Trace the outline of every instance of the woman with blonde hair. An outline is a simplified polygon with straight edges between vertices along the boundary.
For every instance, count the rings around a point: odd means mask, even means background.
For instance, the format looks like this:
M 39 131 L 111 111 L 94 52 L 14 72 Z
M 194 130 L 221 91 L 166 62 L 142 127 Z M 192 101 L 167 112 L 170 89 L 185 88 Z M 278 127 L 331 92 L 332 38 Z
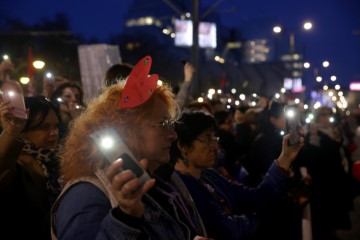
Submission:
M 170 87 L 157 85 L 158 76 L 155 74 L 148 76 L 151 64 L 151 59 L 148 55 L 135 66 L 127 80 L 109 87 L 89 104 L 85 112 L 73 122 L 61 156 L 62 163 L 61 170 L 64 188 L 53 208 L 52 217 L 53 237 L 60 239 L 193 239 L 205 239 L 206 232 L 192 200 L 181 180 L 173 172 L 173 166 L 167 164 L 170 157 L 169 152 L 171 144 L 177 137 L 173 128 L 174 120 L 177 114 L 177 105 Z M 116 132 L 130 149 L 136 160 L 140 160 L 140 164 L 152 179 L 141 182 L 136 171 L 132 168 L 120 172 L 118 168 L 124 168 L 128 160 L 124 158 L 110 159 L 115 161 L 111 163 L 106 160 L 101 149 L 97 147 L 90 135 L 105 129 L 110 129 Z

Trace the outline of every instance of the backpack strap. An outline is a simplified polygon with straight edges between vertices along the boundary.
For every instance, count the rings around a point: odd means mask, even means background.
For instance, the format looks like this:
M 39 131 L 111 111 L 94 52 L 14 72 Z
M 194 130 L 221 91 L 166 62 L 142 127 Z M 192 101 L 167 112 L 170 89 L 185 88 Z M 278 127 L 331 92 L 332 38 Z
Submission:
M 107 186 L 107 182 L 104 171 L 98 170 L 97 169 L 94 176 L 86 176 L 78 178 L 79 179 L 72 180 L 66 183 L 57 199 L 56 200 L 51 209 L 51 236 L 52 240 L 56 240 L 57 239 L 56 234 L 56 224 L 55 226 L 56 218 L 56 213 L 62 199 L 65 195 L 65 193 L 69 191 L 69 189 L 75 185 L 82 182 L 86 182 L 90 183 L 94 185 L 98 188 L 106 195 L 109 200 L 113 209 L 118 206 L 118 203 L 116 199 Z

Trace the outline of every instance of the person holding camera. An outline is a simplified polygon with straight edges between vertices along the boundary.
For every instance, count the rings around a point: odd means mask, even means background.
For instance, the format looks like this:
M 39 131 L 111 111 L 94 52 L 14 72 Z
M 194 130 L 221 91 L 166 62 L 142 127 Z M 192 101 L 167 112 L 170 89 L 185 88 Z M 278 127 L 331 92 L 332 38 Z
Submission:
M 0 222 L 3 236 L 7 236 L 12 239 L 51 239 L 50 230 L 50 210 L 53 203 L 60 192 L 60 185 L 58 181 L 59 175 L 59 164 L 57 154 L 59 146 L 59 135 L 58 126 L 60 119 L 55 107 L 51 103 L 50 101 L 41 96 L 34 97 L 25 97 L 25 105 L 27 109 L 26 117 L 22 118 L 16 117 L 15 109 L 10 106 L 10 100 L 6 100 L 0 103 L 0 120 L 3 130 L 0 137 Z
M 171 144 L 177 137 L 173 127 L 177 111 L 177 105 L 171 89 L 166 84 L 157 85 L 158 78 L 157 74 L 149 75 L 152 58 L 147 55 L 134 67 L 127 80 L 107 87 L 103 92 L 89 103 L 87 108 L 80 118 L 75 119 L 71 126 L 69 134 L 65 140 L 63 150 L 61 154 L 61 178 L 64 185 L 63 191 L 54 205 L 51 218 L 53 239 L 173 239 L 177 240 L 194 239 L 208 239 L 200 217 L 194 204 L 185 186 L 174 172 L 174 167 L 168 164 L 170 156 L 169 152 Z M 129 150 L 121 151 L 111 159 L 106 151 L 111 149 L 109 144 L 105 150 L 101 148 L 94 139 L 95 135 L 105 129 L 111 129 L 118 134 Z M 139 177 L 147 173 L 151 179 L 146 181 L 140 181 Z M 125 149 L 123 145 L 114 145 L 116 150 Z M 108 144 L 112 142 L 110 138 L 106 138 Z M 134 159 L 124 156 L 134 156 Z
M 189 190 L 203 220 L 208 233 L 209 237 L 216 239 L 225 239 L 229 240 L 244 239 L 253 239 L 259 234 L 261 220 L 257 217 L 257 212 L 268 207 L 273 203 L 279 200 L 282 193 L 286 191 L 289 182 L 291 178 L 289 168 L 302 146 L 303 138 L 299 144 L 292 146 L 287 144 L 290 135 L 284 136 L 281 153 L 273 159 L 273 163 L 259 186 L 255 188 L 251 188 L 243 184 L 227 179 L 215 168 L 219 149 L 219 138 L 216 134 L 218 124 L 212 115 L 204 111 L 184 111 L 175 126 L 175 130 L 178 136 L 177 141 L 173 142 L 171 150 L 171 162 L 175 163 L 175 169 Z

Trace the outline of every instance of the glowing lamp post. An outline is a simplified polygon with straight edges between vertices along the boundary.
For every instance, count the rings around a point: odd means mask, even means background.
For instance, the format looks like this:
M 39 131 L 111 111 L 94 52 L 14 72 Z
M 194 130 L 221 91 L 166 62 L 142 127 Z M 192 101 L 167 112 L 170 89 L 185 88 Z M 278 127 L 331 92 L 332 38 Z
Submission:
M 44 68 L 45 64 L 46 63 L 40 60 L 37 60 L 33 62 L 33 67 L 36 69 L 40 70 Z

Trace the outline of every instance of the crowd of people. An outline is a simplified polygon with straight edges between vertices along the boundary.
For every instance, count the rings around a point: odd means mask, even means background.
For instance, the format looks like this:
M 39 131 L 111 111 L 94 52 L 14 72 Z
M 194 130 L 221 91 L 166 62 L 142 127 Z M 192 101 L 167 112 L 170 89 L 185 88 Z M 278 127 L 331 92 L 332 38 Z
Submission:
M 299 128 L 300 142 L 294 145 L 289 144 L 290 135 L 286 128 L 285 103 L 267 99 L 256 107 L 245 106 L 228 108 L 219 98 L 200 102 L 193 100 L 189 94 L 192 75 L 196 69 L 189 63 L 184 63 L 184 81 L 177 92 L 164 80 L 162 85 L 158 84 L 159 76 L 151 71 L 152 57 L 146 56 L 135 65 L 117 64 L 108 69 L 103 80 L 103 88 L 88 102 L 84 102 L 82 85 L 65 77 L 58 77 L 52 81 L 45 81 L 42 95 L 24 96 L 26 118 L 15 117 L 14 112 L 19 110 L 10 107 L 11 100 L 0 99 L 0 207 L 3 235 L 11 239 L 184 239 L 195 240 L 218 239 L 261 240 L 266 239 L 303 240 L 304 231 L 303 220 L 305 207 L 311 207 L 311 227 L 307 229 L 314 240 L 337 240 L 337 231 L 351 228 L 349 213 L 352 207 L 353 199 L 360 194 L 359 183 L 351 173 L 352 164 L 356 159 L 356 127 L 351 128 L 342 113 L 326 105 L 314 110 L 314 121 Z M 109 129 L 121 137 L 121 145 L 115 145 L 113 149 L 129 149 L 126 155 L 115 150 L 104 150 L 94 139 L 94 133 Z M 6 70 L 7 78 L 0 79 L 1 93 L 12 91 L 25 95 L 21 85 L 9 78 Z M 117 155 L 110 159 L 103 151 L 115 151 Z

